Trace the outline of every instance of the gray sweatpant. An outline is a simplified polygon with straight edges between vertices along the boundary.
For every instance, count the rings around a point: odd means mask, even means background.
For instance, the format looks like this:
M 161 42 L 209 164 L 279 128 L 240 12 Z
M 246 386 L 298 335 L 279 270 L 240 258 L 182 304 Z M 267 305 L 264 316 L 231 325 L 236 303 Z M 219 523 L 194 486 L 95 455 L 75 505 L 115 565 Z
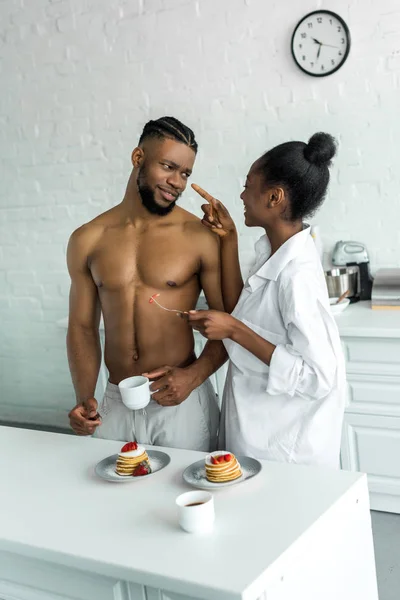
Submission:
M 103 400 L 99 407 L 99 413 L 102 417 L 102 424 L 95 430 L 94 437 L 122 441 L 136 441 L 140 443 L 161 446 L 196 450 L 208 452 L 216 449 L 219 423 L 219 410 L 215 393 L 210 381 L 206 380 L 203 384 L 194 390 L 187 399 L 177 406 L 169 407 L 162 407 L 152 399 L 146 408 L 134 411 L 127 408 L 123 403 L 118 386 L 108 382 Z

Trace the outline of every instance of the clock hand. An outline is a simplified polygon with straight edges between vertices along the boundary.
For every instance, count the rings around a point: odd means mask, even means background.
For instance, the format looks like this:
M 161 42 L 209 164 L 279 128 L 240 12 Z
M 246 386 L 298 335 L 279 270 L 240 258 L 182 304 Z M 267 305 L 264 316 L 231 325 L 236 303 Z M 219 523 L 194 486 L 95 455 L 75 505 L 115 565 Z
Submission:
M 329 44 L 321 43 L 321 47 L 323 44 L 323 46 L 330 47 L 338 49 L 340 47 L 334 46 Z
M 320 44 L 317 55 L 317 61 L 318 59 L 321 51 L 322 45 L 322 44 Z
M 313 43 L 317 43 L 317 44 L 321 45 L 321 41 L 320 43 L 317 39 L 313 38 L 310 38 L 315 42 Z

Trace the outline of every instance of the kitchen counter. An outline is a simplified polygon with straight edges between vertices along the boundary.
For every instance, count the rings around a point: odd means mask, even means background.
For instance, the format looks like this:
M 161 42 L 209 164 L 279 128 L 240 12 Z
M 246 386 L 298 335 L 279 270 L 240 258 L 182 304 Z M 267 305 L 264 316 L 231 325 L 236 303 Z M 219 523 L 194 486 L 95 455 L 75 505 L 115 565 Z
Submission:
M 362 474 L 262 461 L 262 472 L 250 481 L 215 492 L 216 525 L 213 533 L 205 536 L 189 535 L 177 526 L 174 501 L 177 495 L 190 489 L 182 480 L 182 472 L 186 466 L 203 457 L 204 453 L 166 448 L 172 462 L 160 472 L 128 483 L 112 484 L 97 478 L 93 470 L 96 462 L 120 450 L 120 442 L 0 427 L 0 466 L 3 482 L 0 500 L 0 598 L 23 600 L 51 599 L 98 600 L 172 599 L 199 598 L 221 600 L 239 599 L 290 600 L 296 597 L 311 600 L 377 600 L 376 582 L 366 477 Z
M 346 359 L 347 393 L 343 430 L 341 454 L 342 465 L 345 469 L 364 472 L 368 474 L 371 507 L 376 510 L 400 513 L 400 472 L 398 459 L 400 452 L 400 310 L 377 310 L 371 308 L 371 302 L 360 302 L 349 306 L 343 313 L 336 318 Z
M 339 330 L 341 336 L 373 337 L 400 338 L 400 310 L 371 309 L 371 301 L 362 301 L 350 305 L 345 311 L 336 317 Z

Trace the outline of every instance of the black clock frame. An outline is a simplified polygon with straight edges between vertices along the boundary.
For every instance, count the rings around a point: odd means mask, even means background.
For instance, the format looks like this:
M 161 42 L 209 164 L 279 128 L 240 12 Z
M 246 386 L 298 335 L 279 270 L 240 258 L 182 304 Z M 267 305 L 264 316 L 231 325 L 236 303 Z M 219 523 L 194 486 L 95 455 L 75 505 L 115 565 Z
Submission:
M 340 69 L 344 64 L 348 57 L 350 51 L 351 41 L 350 31 L 345 21 L 338 14 L 328 10 L 321 10 L 323 9 L 313 11 L 304 16 L 298 23 L 292 35 L 291 42 L 291 52 L 293 59 L 295 63 L 300 69 L 302 71 L 308 75 L 315 77 L 325 77 L 331 75 Z M 294 51 L 294 41 L 295 35 L 298 29 L 303 22 L 308 18 L 316 14 L 326 14 L 332 16 L 340 22 L 344 29 L 348 42 L 346 50 L 342 61 L 332 70 L 328 72 L 320 73 L 313 73 L 305 69 L 301 65 L 297 60 Z

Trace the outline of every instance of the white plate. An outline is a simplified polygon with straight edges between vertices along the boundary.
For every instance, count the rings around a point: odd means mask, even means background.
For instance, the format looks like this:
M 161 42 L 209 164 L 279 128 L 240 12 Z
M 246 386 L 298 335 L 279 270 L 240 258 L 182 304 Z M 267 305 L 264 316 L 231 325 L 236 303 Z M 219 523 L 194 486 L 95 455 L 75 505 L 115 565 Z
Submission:
M 123 483 L 146 479 L 166 467 L 169 463 L 171 459 L 169 455 L 163 452 L 154 450 L 147 450 L 152 472 L 146 475 L 136 477 L 130 476 L 123 476 L 119 475 L 115 472 L 116 462 L 119 454 L 117 454 L 107 457 L 98 463 L 95 468 L 95 473 L 103 479 L 112 482 Z
M 251 457 L 237 456 L 237 459 L 241 467 L 242 472 L 242 476 L 232 481 L 217 483 L 211 482 L 207 480 L 205 470 L 205 463 L 204 459 L 196 462 L 187 467 L 183 473 L 183 477 L 184 481 L 193 487 L 209 491 L 213 489 L 229 487 L 253 478 L 255 476 L 261 471 L 262 467 L 261 463 L 257 460 Z
M 332 314 L 336 315 L 341 313 L 349 306 L 350 302 L 351 301 L 347 298 L 343 299 L 339 304 L 336 304 L 338 299 L 339 298 L 330 298 L 330 307 Z

